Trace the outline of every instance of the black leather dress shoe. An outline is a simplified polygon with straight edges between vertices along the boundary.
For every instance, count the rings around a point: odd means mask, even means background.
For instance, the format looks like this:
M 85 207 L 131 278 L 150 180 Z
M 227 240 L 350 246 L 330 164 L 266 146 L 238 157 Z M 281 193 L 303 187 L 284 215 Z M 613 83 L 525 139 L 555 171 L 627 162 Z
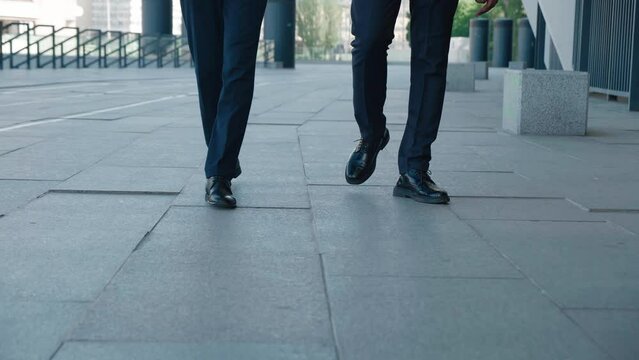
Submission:
M 449 196 L 445 190 L 436 185 L 430 176 L 430 172 L 425 170 L 417 170 L 411 169 L 405 174 L 401 175 L 393 191 L 393 195 L 397 197 L 410 198 L 419 202 L 433 204 L 448 204 L 450 200 Z
M 236 208 L 236 200 L 233 195 L 231 189 L 231 181 L 225 177 L 215 176 L 207 179 L 205 200 L 211 205 L 222 208 Z
M 345 176 L 347 183 L 354 185 L 358 185 L 364 183 L 374 173 L 376 166 L 376 160 L 379 152 L 385 148 L 390 139 L 389 131 L 386 128 L 384 135 L 380 141 L 373 143 L 361 140 L 354 151 L 351 155 L 346 167 Z

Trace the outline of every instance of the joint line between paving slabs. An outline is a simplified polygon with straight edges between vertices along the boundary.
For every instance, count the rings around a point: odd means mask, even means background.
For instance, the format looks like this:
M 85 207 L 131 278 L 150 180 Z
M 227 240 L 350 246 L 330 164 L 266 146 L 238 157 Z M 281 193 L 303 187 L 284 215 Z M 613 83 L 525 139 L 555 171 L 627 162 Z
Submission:
M 163 220 L 171 208 L 171 206 L 169 206 L 150 230 L 145 233 L 145 234 L 132 251 L 131 253 L 133 253 L 137 251 L 142 249 L 149 241 L 150 239 L 150 235 L 161 221 Z M 129 256 L 125 261 L 122 265 L 128 261 Z M 120 268 L 116 273 L 120 271 Z M 110 280 L 109 283 L 111 282 Z
M 601 209 L 593 208 L 588 210 L 590 211 L 588 212 L 595 213 L 608 213 L 635 214 L 639 214 L 639 209 L 615 209 L 613 208 L 609 209 L 599 208 Z
M 374 278 L 397 279 L 429 279 L 436 280 L 440 279 L 447 280 L 503 280 L 510 281 L 514 280 L 518 281 L 526 279 L 522 276 L 518 277 L 512 276 L 447 276 L 425 275 L 393 275 L 385 274 L 387 275 L 367 274 L 331 274 L 330 277 L 345 278 Z
M 65 342 L 64 340 L 61 340 L 57 347 L 52 354 L 48 359 L 51 360 L 53 360 L 58 353 L 61 349 L 63 346 Z
M 496 218 L 459 218 L 465 221 L 488 221 L 511 222 L 527 222 L 536 223 L 540 222 L 545 223 L 602 223 L 607 223 L 610 221 L 604 220 L 564 220 L 542 219 L 518 219 Z
M 138 195 L 161 196 L 174 196 L 179 195 L 180 192 L 170 191 L 129 191 L 121 190 L 123 191 L 113 190 L 92 190 L 70 189 L 50 189 L 47 193 L 75 194 L 87 194 L 110 195 Z
M 311 210 L 311 207 L 297 207 L 275 206 L 246 206 L 238 205 L 236 209 L 244 209 L 267 210 Z M 205 204 L 200 205 L 190 204 L 172 204 L 171 207 L 180 208 L 215 208 L 211 205 Z
M 326 273 L 323 256 L 320 252 L 319 257 L 322 279 L 324 289 L 326 304 L 327 302 L 327 309 L 329 321 L 331 328 L 331 333 L 333 338 L 336 360 L 340 360 L 340 356 L 338 340 L 336 327 L 334 322 L 329 293 L 328 290 Z
M 145 240 L 148 234 L 152 232 L 169 211 L 170 205 L 152 227 L 142 238 L 131 252 L 124 260 L 110 278 L 95 298 L 91 303 L 97 302 L 104 292 L 106 288 L 110 285 L 128 261 L 133 253 L 141 248 L 140 243 Z M 64 343 L 68 342 L 77 341 L 71 338 L 68 338 L 68 335 L 71 334 L 77 325 L 82 323 L 86 318 L 88 311 L 85 311 L 82 317 L 79 317 L 74 326 L 69 327 L 69 329 L 66 335 L 61 338 L 63 339 L 60 345 L 49 359 L 49 360 L 53 360 L 56 355 Z
M 590 341 L 590 342 L 610 359 L 614 359 L 597 341 L 586 332 L 584 328 L 579 325 L 569 314 L 564 311 L 562 304 L 552 298 L 548 292 L 538 283 L 532 278 L 527 275 L 515 262 L 502 252 L 488 239 L 481 234 L 472 224 L 467 222 L 460 218 L 458 214 L 452 210 L 451 211 L 458 219 L 462 221 L 468 226 L 489 246 L 495 251 L 520 273 L 524 279 L 528 280 L 548 301 L 553 304 L 564 317 L 580 330 L 583 336 Z

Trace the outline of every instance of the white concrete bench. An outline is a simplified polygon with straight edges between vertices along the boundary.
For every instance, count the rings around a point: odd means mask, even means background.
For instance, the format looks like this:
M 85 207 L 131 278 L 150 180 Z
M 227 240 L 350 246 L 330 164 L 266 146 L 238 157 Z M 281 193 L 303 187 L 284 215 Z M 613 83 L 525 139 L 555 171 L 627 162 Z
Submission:
M 509 69 L 518 70 L 523 70 L 527 69 L 527 65 L 526 62 L 522 61 L 510 61 L 509 64 Z
M 472 63 L 451 63 L 448 65 L 447 80 L 447 91 L 460 92 L 475 92 L 475 65 Z
M 488 63 L 484 61 L 482 62 L 474 62 L 475 68 L 475 79 L 478 80 L 488 80 L 489 75 L 488 72 Z
M 503 130 L 514 134 L 529 135 L 585 135 L 587 129 L 589 82 L 588 74 L 583 72 L 536 70 L 506 70 L 504 78 L 503 113 Z

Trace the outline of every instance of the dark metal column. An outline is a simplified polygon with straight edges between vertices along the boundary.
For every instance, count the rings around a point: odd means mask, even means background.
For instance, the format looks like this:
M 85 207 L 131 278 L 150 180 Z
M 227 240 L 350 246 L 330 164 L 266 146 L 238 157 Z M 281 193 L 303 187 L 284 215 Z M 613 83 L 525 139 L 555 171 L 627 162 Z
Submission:
M 483 62 L 488 61 L 489 31 L 489 20 L 482 18 L 475 18 L 470 20 L 470 57 L 471 62 Z
M 142 25 L 144 34 L 172 34 L 172 0 L 143 0 L 142 5 Z
M 534 68 L 540 70 L 545 70 L 546 68 L 545 62 L 546 32 L 546 22 L 540 7 L 538 5 L 537 26 L 536 39 L 534 57 L 535 55 Z
M 275 47 L 275 61 L 281 63 L 284 68 L 295 68 L 295 40 L 296 6 L 295 0 L 269 0 L 267 5 L 264 24 L 264 38 L 267 40 L 273 40 Z
M 632 53 L 631 68 L 630 91 L 629 97 L 628 99 L 630 111 L 639 111 L 639 2 L 635 1 L 633 19 L 634 17 L 634 28 L 632 42 Z
M 492 66 L 497 67 L 508 67 L 509 63 L 512 58 L 513 32 L 513 19 L 501 18 L 494 21 L 493 46 L 493 53 Z
M 534 64 L 535 37 L 529 22 L 528 18 L 521 18 L 518 23 L 518 60 L 524 62 L 526 68 L 532 68 Z
M 589 64 L 589 50 L 590 38 L 591 16 L 592 11 L 591 8 L 591 0 L 578 0 L 576 10 L 575 41 L 573 57 L 573 64 L 575 71 L 582 71 L 587 72 Z

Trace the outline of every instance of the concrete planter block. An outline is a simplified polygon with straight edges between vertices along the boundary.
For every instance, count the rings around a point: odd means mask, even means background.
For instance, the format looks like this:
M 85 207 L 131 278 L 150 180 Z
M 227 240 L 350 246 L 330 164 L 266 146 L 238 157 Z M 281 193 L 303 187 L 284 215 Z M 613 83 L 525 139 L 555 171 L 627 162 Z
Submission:
M 515 70 L 523 70 L 527 69 L 527 65 L 526 62 L 522 61 L 512 61 L 510 62 L 509 63 L 509 68 Z
M 487 62 L 483 61 L 484 62 L 475 62 L 473 63 L 475 67 L 475 79 L 478 80 L 488 80 L 489 76 L 488 69 L 489 68 Z
M 514 134 L 529 135 L 585 135 L 587 130 L 589 82 L 588 73 L 582 72 L 535 70 L 506 70 L 504 81 L 503 130 Z
M 460 92 L 475 92 L 475 65 L 472 63 L 452 63 L 448 65 L 447 80 L 447 91 Z

